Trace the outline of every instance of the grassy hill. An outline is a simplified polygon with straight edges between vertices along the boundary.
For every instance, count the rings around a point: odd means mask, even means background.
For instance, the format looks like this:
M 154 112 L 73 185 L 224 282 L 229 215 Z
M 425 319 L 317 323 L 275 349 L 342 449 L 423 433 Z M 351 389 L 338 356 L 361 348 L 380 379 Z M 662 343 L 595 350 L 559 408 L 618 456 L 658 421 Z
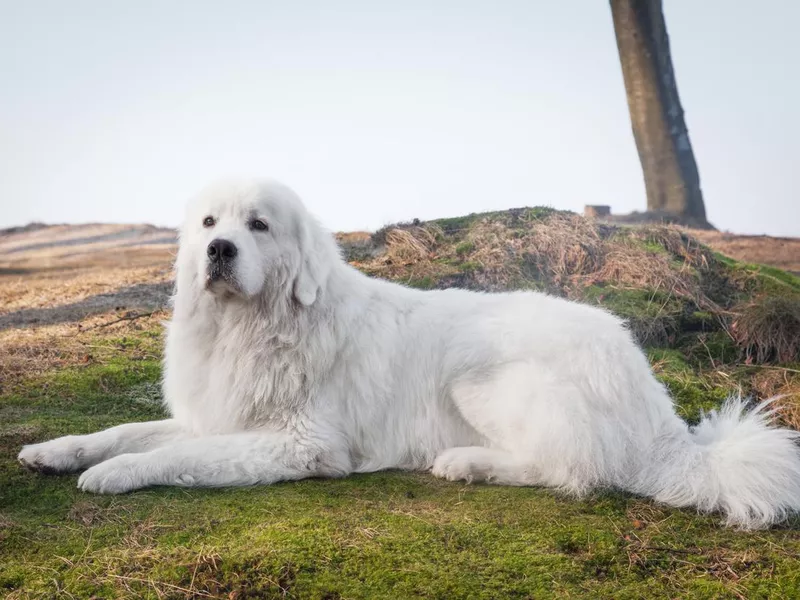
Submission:
M 150 232 L 143 248 L 116 245 L 97 254 L 76 255 L 74 244 L 56 257 L 24 254 L 0 264 L 0 592 L 10 598 L 304 598 L 695 597 L 800 598 L 800 519 L 768 531 L 745 533 L 720 528 L 717 517 L 662 507 L 650 501 L 614 492 L 601 492 L 579 501 L 549 491 L 446 483 L 425 474 L 388 473 L 233 490 L 150 489 L 119 497 L 89 496 L 75 490 L 76 477 L 45 477 L 24 472 L 14 460 L 21 445 L 69 433 L 85 433 L 123 422 L 162 417 L 159 386 L 163 321 L 170 284 L 170 240 Z M 754 401 L 784 393 L 779 419 L 800 429 L 800 278 L 775 268 L 737 261 L 715 252 L 681 230 L 661 227 L 621 228 L 546 209 L 526 209 L 391 226 L 372 234 L 339 236 L 346 258 L 366 273 L 423 289 L 458 286 L 478 290 L 534 289 L 602 306 L 627 318 L 659 377 L 671 390 L 681 415 L 691 422 L 731 393 L 752 394 Z M 41 245 L 54 234 L 39 230 L 8 235 L 38 235 L 42 240 L 6 239 L 5 249 Z

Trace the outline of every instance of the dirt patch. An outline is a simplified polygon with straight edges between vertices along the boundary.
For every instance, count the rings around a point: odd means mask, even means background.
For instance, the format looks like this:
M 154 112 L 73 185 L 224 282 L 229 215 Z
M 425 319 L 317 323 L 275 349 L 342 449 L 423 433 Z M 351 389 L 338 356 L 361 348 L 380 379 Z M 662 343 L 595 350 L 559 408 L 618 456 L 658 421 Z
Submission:
M 743 262 L 764 264 L 800 274 L 800 238 L 785 238 L 765 236 L 740 235 L 716 231 L 688 230 L 691 235 L 720 253 Z

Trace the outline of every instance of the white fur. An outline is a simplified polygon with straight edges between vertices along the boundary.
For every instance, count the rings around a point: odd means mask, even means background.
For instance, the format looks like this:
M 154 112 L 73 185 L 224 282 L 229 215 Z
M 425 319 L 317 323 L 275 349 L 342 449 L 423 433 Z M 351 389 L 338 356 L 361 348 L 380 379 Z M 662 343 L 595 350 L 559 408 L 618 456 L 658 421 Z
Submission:
M 653 497 L 667 504 L 723 512 L 729 524 L 747 528 L 767 526 L 800 509 L 800 461 L 795 432 L 769 427 L 764 409 L 747 413 L 735 398 L 690 432 L 620 320 L 599 309 L 536 293 L 481 294 L 461 290 L 419 291 L 363 275 L 342 261 L 333 238 L 310 217 L 293 191 L 273 181 L 215 185 L 191 203 L 181 233 L 173 316 L 168 328 L 164 382 L 165 401 L 173 418 L 162 422 L 125 425 L 92 435 L 64 438 L 23 448 L 19 460 L 39 470 L 71 471 L 89 467 L 78 480 L 83 491 L 118 493 L 153 485 L 210 486 L 243 485 L 389 469 L 430 470 L 441 478 L 518 485 L 544 485 L 579 494 L 606 485 Z M 207 284 L 207 245 L 219 236 L 235 243 L 239 250 L 231 285 Z M 252 231 L 247 224 L 255 215 L 269 223 L 269 231 Z M 214 228 L 202 227 L 206 215 L 217 219 Z

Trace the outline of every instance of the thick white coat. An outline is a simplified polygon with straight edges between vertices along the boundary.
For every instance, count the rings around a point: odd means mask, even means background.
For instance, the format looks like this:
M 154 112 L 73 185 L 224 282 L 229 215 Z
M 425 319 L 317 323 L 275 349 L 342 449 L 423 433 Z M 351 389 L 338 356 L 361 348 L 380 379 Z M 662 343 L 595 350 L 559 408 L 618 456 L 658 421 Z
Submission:
M 218 486 L 243 485 L 389 469 L 430 470 L 441 478 L 515 485 L 544 485 L 579 494 L 604 486 L 620 488 L 670 504 L 724 513 L 728 524 L 749 528 L 767 526 L 800 509 L 800 459 L 795 432 L 769 427 L 766 405 L 747 413 L 741 400 L 733 399 L 691 431 L 676 414 L 672 402 L 621 320 L 600 309 L 532 292 L 485 294 L 461 290 L 419 291 L 363 275 L 342 261 L 333 237 L 315 222 L 292 191 L 273 181 L 213 185 L 190 204 L 181 234 L 173 318 L 168 325 L 163 392 L 172 420 L 125 425 L 87 436 L 71 436 L 23 448 L 19 459 L 30 468 L 61 472 L 88 468 L 78 481 L 83 490 L 115 494 L 151 485 Z M 233 280 L 227 283 L 208 282 L 207 246 L 216 237 L 233 242 L 238 249 Z M 269 231 L 253 230 L 249 225 L 255 217 L 269 223 Z M 214 219 L 214 227 L 202 226 L 207 215 Z

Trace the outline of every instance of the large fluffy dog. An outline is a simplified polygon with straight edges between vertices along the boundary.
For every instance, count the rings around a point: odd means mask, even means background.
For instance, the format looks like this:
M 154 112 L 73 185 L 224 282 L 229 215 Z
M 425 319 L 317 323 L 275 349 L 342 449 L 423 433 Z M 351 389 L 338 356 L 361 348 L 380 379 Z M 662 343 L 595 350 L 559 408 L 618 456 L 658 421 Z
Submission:
M 342 261 L 334 239 L 311 218 L 295 194 L 276 182 L 217 184 L 191 203 L 181 232 L 173 317 L 168 327 L 163 395 L 173 418 L 157 422 L 126 424 L 91 435 L 65 437 L 24 448 L 18 458 L 28 467 L 47 472 L 84 471 L 77 484 L 85 491 L 115 494 L 153 485 L 236 486 L 391 469 L 428 470 L 445 479 L 513 485 L 543 485 L 579 494 L 600 486 L 613 486 L 672 505 L 723 512 L 729 524 L 745 527 L 767 526 L 800 509 L 800 457 L 794 432 L 769 427 L 767 409 L 745 412 L 740 400 L 732 400 L 692 430 L 674 413 L 672 400 L 650 372 L 648 363 L 619 319 L 599 309 L 535 293 L 482 294 L 456 290 L 422 292 L 364 276 Z

